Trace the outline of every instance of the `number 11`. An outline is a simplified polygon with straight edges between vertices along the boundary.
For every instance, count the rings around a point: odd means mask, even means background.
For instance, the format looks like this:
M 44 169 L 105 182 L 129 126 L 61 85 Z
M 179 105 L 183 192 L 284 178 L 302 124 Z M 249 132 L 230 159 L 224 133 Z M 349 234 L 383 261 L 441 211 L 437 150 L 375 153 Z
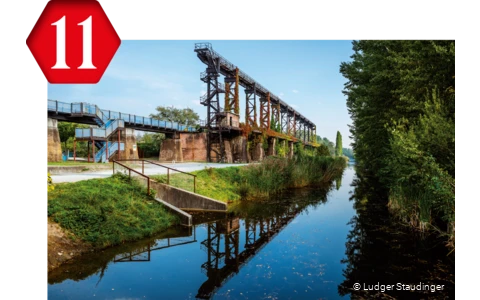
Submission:
M 66 20 L 66 16 L 63 17 L 51 25 L 56 27 L 56 63 L 51 69 L 71 69 L 66 63 L 66 31 L 65 26 Z M 82 65 L 77 69 L 96 69 L 92 62 L 92 16 L 89 16 L 87 19 L 77 25 L 83 26 L 83 58 Z

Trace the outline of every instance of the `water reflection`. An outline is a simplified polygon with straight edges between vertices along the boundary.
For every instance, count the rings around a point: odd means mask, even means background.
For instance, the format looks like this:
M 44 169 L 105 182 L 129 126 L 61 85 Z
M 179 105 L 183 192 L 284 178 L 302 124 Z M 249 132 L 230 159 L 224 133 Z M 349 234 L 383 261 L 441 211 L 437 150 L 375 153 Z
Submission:
M 245 264 L 257 253 L 286 226 L 305 208 L 305 204 L 311 204 L 307 202 L 303 204 L 292 203 L 288 206 L 284 206 L 274 214 L 270 210 L 270 217 L 258 219 L 247 217 L 243 226 L 244 244 L 240 246 L 240 217 L 209 223 L 207 226 L 208 237 L 201 243 L 201 247 L 207 254 L 208 259 L 202 266 L 202 272 L 207 275 L 208 279 L 200 287 L 196 297 L 200 299 L 210 299 L 217 289 L 238 272 L 241 267 Z M 261 210 L 257 207 L 256 211 L 266 211 L 264 206 Z
M 349 295 L 355 299 L 379 298 L 388 299 L 422 299 L 426 298 L 441 299 L 454 298 L 454 253 L 449 254 L 449 250 L 445 246 L 445 241 L 436 234 L 421 234 L 412 230 L 401 223 L 393 219 L 387 210 L 385 192 L 375 188 L 376 184 L 369 182 L 367 178 L 358 178 L 354 183 L 354 192 L 352 198 L 357 214 L 351 218 L 350 224 L 352 228 L 348 235 L 345 249 L 346 259 L 341 261 L 345 266 L 344 271 L 345 281 L 338 286 L 339 295 Z M 416 288 L 420 283 L 421 290 L 405 291 L 406 286 L 399 286 L 398 284 Z M 421 285 L 438 285 L 442 287 L 433 291 Z M 381 285 L 392 285 L 391 290 L 382 289 Z M 353 288 L 356 283 L 360 284 L 360 291 Z
M 67 263 L 49 273 L 49 298 L 65 298 L 61 295 L 69 294 L 67 298 L 86 299 L 88 294 L 98 297 L 107 297 L 107 291 L 102 291 L 102 280 L 107 281 L 106 285 L 113 281 L 126 285 L 131 283 L 133 279 L 126 279 L 125 270 L 131 269 L 140 274 L 147 272 L 145 268 L 136 270 L 135 265 L 152 264 L 156 278 L 166 278 L 179 276 L 174 272 L 169 272 L 167 268 L 173 268 L 177 271 L 187 272 L 188 280 L 192 282 L 188 287 L 175 286 L 171 289 L 162 290 L 149 286 L 144 282 L 138 285 L 147 287 L 149 291 L 140 291 L 156 299 L 160 296 L 168 299 L 187 298 L 209 299 L 236 274 L 301 213 L 316 208 L 327 200 L 327 194 L 333 185 L 329 187 L 288 191 L 280 197 L 264 202 L 242 202 L 232 207 L 230 214 L 208 214 L 194 215 L 194 228 L 180 227 L 170 229 L 166 232 L 152 238 L 89 254 Z M 83 292 L 73 286 L 71 281 L 82 282 Z M 171 285 L 167 279 L 158 282 L 158 287 Z M 124 265 L 122 274 L 117 266 Z M 185 296 L 185 291 L 189 289 L 189 297 Z M 136 297 L 138 292 L 130 294 Z

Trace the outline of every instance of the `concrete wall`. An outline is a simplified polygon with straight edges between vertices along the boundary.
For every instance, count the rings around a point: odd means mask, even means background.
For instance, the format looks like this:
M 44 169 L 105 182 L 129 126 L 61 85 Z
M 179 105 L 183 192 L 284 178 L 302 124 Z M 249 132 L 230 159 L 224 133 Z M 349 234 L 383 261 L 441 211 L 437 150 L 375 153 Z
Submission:
M 162 204 L 163 204 L 165 208 L 166 208 L 171 212 L 177 215 L 180 219 L 180 221 L 181 225 L 190 226 L 192 226 L 192 216 L 189 214 L 172 205 L 165 201 L 156 197 L 155 200 L 156 200 Z
M 137 159 L 139 158 L 138 153 L 137 142 L 136 144 L 135 130 L 130 128 L 125 128 L 123 135 L 124 135 L 124 139 L 121 140 L 126 142 L 125 143 L 125 150 L 123 154 L 122 152 L 122 157 L 126 159 Z
M 167 139 L 162 142 L 159 158 L 160 162 L 170 162 L 174 161 L 179 162 L 183 162 L 183 153 L 181 145 L 181 140 L 179 139 Z
M 247 154 L 247 138 L 243 136 L 238 136 L 236 137 L 231 139 L 230 143 L 231 149 L 232 158 L 233 162 L 245 163 L 248 161 Z
M 183 161 L 198 161 L 205 162 L 207 159 L 207 150 L 206 152 L 207 144 L 207 140 L 206 133 L 180 133 L 180 144 L 182 152 Z
M 288 141 L 288 147 L 289 149 L 288 154 L 288 158 L 292 159 L 294 154 L 293 142 L 292 141 Z
M 268 141 L 268 149 L 267 154 L 268 156 L 272 156 L 276 155 L 275 147 L 276 145 L 276 139 L 274 138 L 269 138 Z
M 62 156 L 61 143 L 58 128 L 58 122 L 57 120 L 48 118 L 48 149 L 47 156 L 48 162 L 57 162 L 62 161 Z
M 239 115 L 232 113 L 226 113 L 226 117 L 222 119 L 221 124 L 222 126 L 227 127 L 234 127 L 239 128 Z
M 213 211 L 223 211 L 223 212 L 227 210 L 227 204 L 223 202 L 216 200 L 200 195 L 196 194 L 177 188 L 164 184 L 155 182 L 151 182 L 151 188 L 157 191 L 156 197 L 163 200 L 168 203 L 174 206 L 183 210 L 190 210 Z
M 263 161 L 263 159 L 265 155 L 263 147 L 263 143 L 259 143 L 255 144 L 251 152 L 252 152 L 251 155 L 252 161 L 259 162 Z

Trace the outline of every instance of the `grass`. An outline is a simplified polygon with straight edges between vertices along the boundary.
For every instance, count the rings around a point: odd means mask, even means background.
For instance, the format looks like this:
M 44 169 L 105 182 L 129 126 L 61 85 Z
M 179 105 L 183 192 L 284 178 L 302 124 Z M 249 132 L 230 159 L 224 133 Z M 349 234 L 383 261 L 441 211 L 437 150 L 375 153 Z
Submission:
M 157 201 L 146 195 L 146 190 L 137 182 L 121 174 L 116 174 L 111 177 L 104 179 L 94 179 L 72 183 L 56 184 L 54 190 L 48 193 L 48 216 L 62 227 L 71 231 L 75 236 L 97 248 L 102 248 L 147 237 L 164 230 L 178 222 L 177 218 L 166 211 Z
M 196 193 L 208 197 L 221 201 L 226 202 L 238 200 L 240 199 L 240 195 L 238 193 L 237 182 L 239 178 L 241 167 L 228 167 L 226 168 L 207 168 L 203 170 L 193 172 L 191 173 L 196 175 Z M 175 174 L 171 174 L 170 179 L 170 185 L 193 192 L 193 177 L 185 174 L 177 173 Z M 152 177 L 152 178 L 162 183 L 167 183 L 167 175 L 157 175 Z
M 346 161 L 342 158 L 325 157 L 317 156 L 298 156 L 292 159 L 269 157 L 259 164 L 253 164 L 248 166 L 238 167 L 216 168 L 207 168 L 203 170 L 193 172 L 191 173 L 197 175 L 196 182 L 196 193 L 218 200 L 225 202 L 234 201 L 242 199 L 252 199 L 268 197 L 285 189 L 290 188 L 296 188 L 314 185 L 319 185 L 332 182 L 336 177 L 341 176 L 346 165 Z M 184 174 L 170 174 L 170 185 L 193 192 L 193 181 L 192 177 Z M 159 182 L 166 183 L 167 179 L 166 175 L 151 176 Z

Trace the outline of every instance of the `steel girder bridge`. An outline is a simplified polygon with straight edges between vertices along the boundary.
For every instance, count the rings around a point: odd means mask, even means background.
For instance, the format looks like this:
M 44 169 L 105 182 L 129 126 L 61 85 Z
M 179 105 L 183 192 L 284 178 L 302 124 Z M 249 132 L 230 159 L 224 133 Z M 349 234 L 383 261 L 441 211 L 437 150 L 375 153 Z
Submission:
M 216 153 L 222 156 L 223 152 L 222 131 L 231 130 L 231 126 L 224 126 L 223 120 L 229 112 L 239 116 L 239 86 L 244 87 L 246 96 L 245 123 L 246 127 L 255 130 L 266 131 L 268 135 L 277 136 L 271 129 L 271 121 L 280 124 L 280 133 L 295 141 L 300 141 L 307 145 L 315 142 L 316 134 L 316 125 L 281 99 L 244 72 L 213 49 L 211 43 L 196 43 L 194 50 L 201 61 L 207 66 L 206 71 L 201 73 L 200 79 L 207 84 L 207 93 L 200 98 L 200 103 L 207 107 L 207 114 L 206 127 L 209 132 L 207 143 L 207 155 L 210 162 L 210 151 L 218 152 L 212 146 L 218 143 L 221 153 Z M 224 95 L 224 107 L 220 105 L 220 96 L 223 92 Z M 259 118 L 257 118 L 257 96 L 260 104 Z M 224 84 L 219 81 L 220 75 L 224 75 Z

